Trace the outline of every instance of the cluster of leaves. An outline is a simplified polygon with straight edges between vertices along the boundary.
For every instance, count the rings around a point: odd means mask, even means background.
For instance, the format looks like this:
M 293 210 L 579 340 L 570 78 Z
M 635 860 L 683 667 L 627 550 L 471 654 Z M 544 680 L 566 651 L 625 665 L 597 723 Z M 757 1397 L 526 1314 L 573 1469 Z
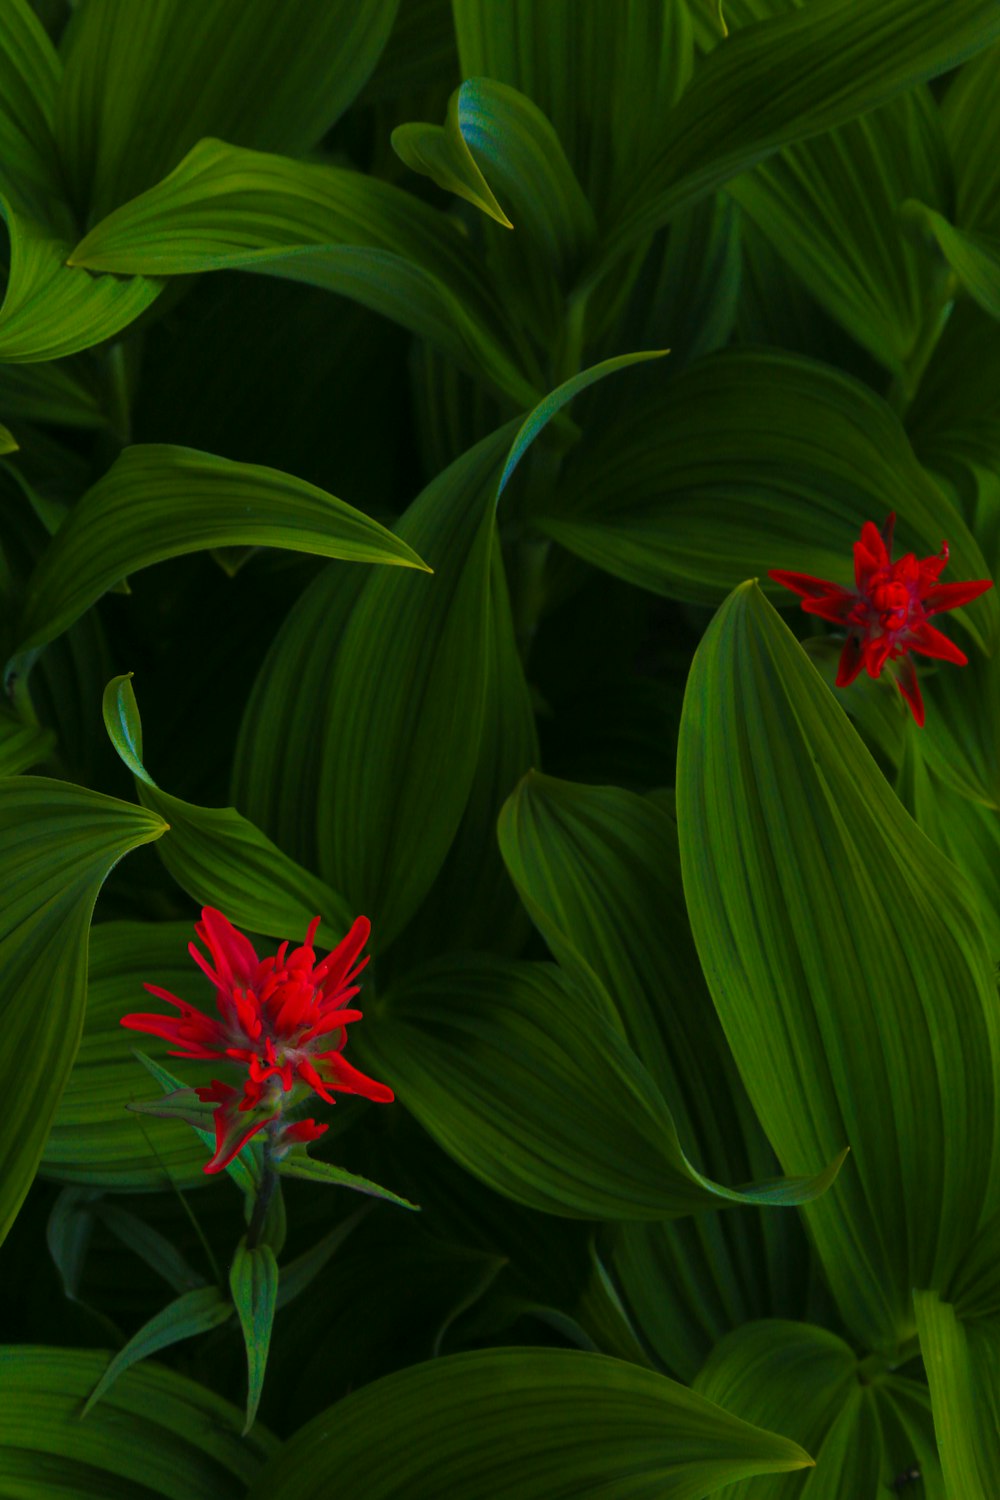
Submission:
M 560 1497 L 825 1497 L 989 1500 L 1000 1476 L 1000 762 L 997 592 L 955 616 L 971 665 L 926 675 L 923 730 L 886 679 L 832 691 L 841 643 L 797 614 L 769 568 L 850 582 L 850 548 L 864 522 L 897 512 L 899 544 L 923 556 L 950 542 L 952 578 L 987 579 L 1000 559 L 1000 7 L 977 0 L 490 0 L 4 0 L 0 8 L 0 209 L 5 227 L 0 342 L 0 566 L 5 699 L 0 711 L 0 1046 L 1 1489 L 176 1496 Z M 191 995 L 185 944 L 202 903 L 266 942 L 370 916 L 374 934 L 353 1055 L 397 1091 L 397 1106 L 338 1103 L 312 1176 L 387 1185 L 421 1214 L 291 1181 L 261 1259 L 232 1251 L 232 1188 L 204 1177 L 205 1148 L 185 1124 L 127 1110 L 148 1089 L 119 1020 L 149 982 Z M 244 1437 L 245 1337 L 253 1409 L 269 1359 L 260 1422 Z

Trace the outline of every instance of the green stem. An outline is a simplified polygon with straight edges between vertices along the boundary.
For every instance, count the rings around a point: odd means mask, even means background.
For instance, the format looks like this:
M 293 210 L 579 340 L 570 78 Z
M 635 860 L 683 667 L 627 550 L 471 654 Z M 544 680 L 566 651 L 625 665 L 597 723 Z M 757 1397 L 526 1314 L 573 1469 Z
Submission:
M 263 1136 L 262 1169 L 253 1209 L 246 1233 L 246 1247 L 251 1250 L 256 1248 L 259 1243 L 265 1226 L 268 1210 L 279 1180 L 278 1173 L 272 1153 L 275 1135 L 275 1127 L 281 1123 L 275 1119 L 267 1127 Z

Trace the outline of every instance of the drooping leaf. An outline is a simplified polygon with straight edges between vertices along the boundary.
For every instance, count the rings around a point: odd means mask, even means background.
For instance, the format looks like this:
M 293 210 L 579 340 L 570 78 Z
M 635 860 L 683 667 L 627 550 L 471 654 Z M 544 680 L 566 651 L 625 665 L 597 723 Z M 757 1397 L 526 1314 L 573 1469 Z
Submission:
M 70 266 L 100 271 L 161 276 L 233 268 L 287 277 L 347 295 L 434 343 L 472 373 L 528 406 L 539 397 L 530 346 L 510 325 L 457 225 L 401 189 L 361 173 L 252 152 L 211 139 L 200 142 L 168 177 L 97 224 L 70 254 Z
M 129 851 L 160 836 L 166 827 L 157 815 L 67 783 L 32 777 L 13 777 L 0 781 L 0 861 L 6 875 L 0 913 L 0 959 L 6 976 L 0 1010 L 6 1040 L 0 1067 L 0 1087 L 5 1103 L 5 1126 L 0 1153 L 0 1238 L 6 1235 L 32 1179 L 79 1044 L 85 1005 L 88 928 L 97 894 L 110 869 Z
M 72 511 L 44 555 L 29 584 L 20 624 L 21 652 L 30 653 L 60 633 L 115 583 L 142 567 L 189 552 L 225 545 L 273 546 L 354 561 L 378 562 L 426 571 L 426 567 L 406 543 L 342 501 L 290 475 L 173 446 L 152 444 L 129 448 Z
M 0 1358 L 0 1484 L 13 1493 L 37 1490 L 40 1473 L 50 1491 L 81 1494 L 81 1483 L 110 1500 L 134 1500 L 140 1492 L 170 1500 L 240 1500 L 266 1461 L 280 1449 L 277 1440 L 259 1425 L 251 1438 L 239 1441 L 242 1414 L 205 1387 L 164 1368 L 149 1366 L 129 1372 L 83 1423 L 79 1418 L 80 1406 L 102 1372 L 107 1356 L 98 1351 L 22 1346 L 4 1346 Z
M 91 1392 L 81 1414 L 85 1416 L 100 1402 L 120 1377 L 136 1364 L 162 1349 L 215 1328 L 232 1317 L 233 1307 L 216 1286 L 208 1286 L 184 1293 L 147 1322 L 112 1359 Z
M 315 145 L 354 98 L 372 70 L 392 27 L 399 0 L 332 0 L 319 10 L 308 0 L 288 0 L 277 13 L 268 0 L 205 0 L 194 19 L 184 0 L 154 0 L 137 7 L 124 0 L 98 0 L 75 15 L 64 45 L 65 73 L 56 115 L 59 148 L 77 203 L 94 221 L 164 176 L 202 136 L 224 135 L 245 146 L 297 154 Z
M 62 358 L 111 338 L 135 320 L 159 296 L 164 283 L 154 277 L 93 275 L 66 264 L 73 242 L 68 236 L 61 236 L 0 195 L 0 212 L 10 240 L 9 272 L 0 309 L 0 360 L 12 363 L 35 363 Z
M 737 589 L 714 619 L 695 659 L 688 685 L 679 745 L 677 799 L 682 864 L 691 924 L 710 989 L 752 1103 L 786 1171 L 847 1144 L 853 1155 L 834 1192 L 804 1212 L 844 1321 L 867 1346 L 891 1352 L 913 1335 L 912 1286 L 945 1284 L 1000 1187 L 994 1149 L 1000 1040 L 992 970 L 972 895 L 961 876 L 909 819 L 804 653 L 752 584 Z
M 243 1333 L 247 1356 L 248 1386 L 246 1416 L 243 1434 L 248 1433 L 254 1424 L 264 1381 L 278 1289 L 278 1267 L 273 1250 L 265 1243 L 250 1249 L 244 1236 L 237 1247 L 230 1270 L 230 1290 Z
M 709 1181 L 685 1157 L 669 1110 L 651 1077 L 622 1038 L 609 1000 L 596 982 L 587 990 L 565 978 L 555 966 L 458 955 L 432 965 L 393 986 L 358 1046 L 361 1057 L 392 1079 L 400 1099 L 452 1157 L 496 1191 L 544 1212 L 601 1219 L 664 1219 L 737 1203 L 784 1204 L 802 1202 L 827 1190 L 841 1163 L 808 1177 L 759 1183 L 740 1190 Z
M 621 422 L 581 447 L 550 509 L 535 520 L 540 529 L 589 562 L 641 586 L 675 597 L 713 603 L 742 579 L 756 575 L 791 607 L 796 601 L 787 591 L 765 580 L 769 568 L 786 568 L 852 584 L 852 547 L 866 519 L 881 525 L 890 510 L 898 514 L 900 546 L 924 555 L 939 551 L 943 537 L 950 545 L 950 578 L 988 577 L 989 569 L 972 532 L 938 485 L 917 462 L 897 416 L 860 382 L 815 360 L 769 351 L 726 351 L 693 365 L 674 380 L 652 387 Z M 961 620 L 978 644 L 990 649 L 1000 628 L 1000 602 L 992 592 Z
M 408 1500 L 435 1500 L 446 1492 L 470 1500 L 553 1500 L 586 1495 L 615 1495 L 620 1500 L 697 1500 L 745 1475 L 803 1469 L 812 1462 L 796 1444 L 746 1424 L 665 1377 L 605 1356 L 568 1351 L 511 1348 L 456 1355 L 415 1366 L 367 1386 L 331 1408 L 296 1434 L 250 1492 L 249 1500 L 286 1500 L 336 1487 L 362 1490 L 372 1500 L 406 1493 Z
M 445 126 L 413 123 L 397 127 L 392 136 L 393 147 L 406 164 L 472 204 L 513 234 L 512 238 L 488 232 L 485 238 L 487 255 L 510 292 L 518 288 L 525 298 L 525 312 L 540 337 L 543 330 L 555 338 L 565 314 L 565 299 L 597 233 L 594 215 L 550 122 L 538 107 L 521 92 L 488 78 L 470 78 L 451 96 Z
M 53 748 L 55 739 L 51 731 L 23 721 L 8 710 L 0 708 L 0 776 L 13 775 L 45 761 Z
M 139 801 L 167 822 L 168 830 L 159 853 L 172 877 L 196 902 L 223 910 L 236 926 L 283 939 L 295 936 L 320 914 L 327 934 L 338 928 L 348 929 L 353 918 L 343 899 L 324 882 L 294 862 L 234 808 L 201 808 L 160 790 L 143 764 L 142 725 L 129 676 L 111 680 L 104 694 L 104 720 L 115 749 L 134 776 Z

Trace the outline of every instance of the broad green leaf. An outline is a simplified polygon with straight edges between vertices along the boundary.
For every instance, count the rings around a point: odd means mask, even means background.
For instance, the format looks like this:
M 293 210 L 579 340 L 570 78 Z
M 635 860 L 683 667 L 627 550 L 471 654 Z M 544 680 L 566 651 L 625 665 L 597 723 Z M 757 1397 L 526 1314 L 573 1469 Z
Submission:
M 593 0 L 583 7 L 574 0 L 546 0 L 542 9 L 532 0 L 509 0 L 499 8 L 489 0 L 455 0 L 452 7 L 463 78 L 483 77 L 514 88 L 545 112 L 591 202 L 604 205 L 619 174 L 654 153 L 662 135 L 664 118 L 681 94 L 691 74 L 694 58 L 691 20 L 687 4 L 649 5 L 643 0 Z
M 160 854 L 173 879 L 198 903 L 222 909 L 236 926 L 275 937 L 297 939 L 316 915 L 323 917 L 326 937 L 338 928 L 348 928 L 353 918 L 342 898 L 318 878 L 294 862 L 234 808 L 202 808 L 160 790 L 146 770 L 142 758 L 142 725 L 129 676 L 112 679 L 104 694 L 104 719 L 114 747 L 134 776 L 139 800 L 169 825 Z
M 920 461 L 955 484 L 963 494 L 987 489 L 1000 467 L 1000 374 L 1000 345 L 994 321 L 969 298 L 958 301 L 929 362 L 913 404 L 907 409 L 906 420 L 909 436 Z M 980 523 L 977 530 L 983 552 L 993 566 L 1000 557 L 996 524 L 988 529 Z
M 803 1485 L 799 1476 L 780 1476 L 734 1485 L 731 1500 L 790 1500 L 801 1495 L 813 1500 L 882 1500 L 899 1475 L 917 1467 L 923 1481 L 917 1493 L 935 1500 L 944 1500 L 926 1385 L 886 1371 L 877 1360 L 862 1360 L 838 1335 L 805 1323 L 769 1320 L 743 1325 L 720 1342 L 694 1382 L 694 1390 L 748 1421 L 782 1431 L 814 1453 L 816 1465 Z
M 185 0 L 146 0 L 137 7 L 128 0 L 92 0 L 75 15 L 64 45 L 65 71 L 55 122 L 64 166 L 79 205 L 96 220 L 167 173 L 203 135 L 224 135 L 245 146 L 298 154 L 317 144 L 365 83 L 391 30 L 399 0 L 327 0 L 318 11 L 312 0 L 286 0 L 277 12 L 269 0 L 201 0 L 194 18 Z
M 0 15 L 0 154 L 4 191 L 43 214 L 50 210 L 58 214 L 61 195 L 60 173 L 53 131 L 54 114 L 62 70 L 58 56 L 28 0 L 6 0 Z
M 938 1445 L 950 1500 L 987 1500 L 995 1494 L 997 1474 L 1000 1470 L 1000 1346 L 994 1324 L 966 1325 L 957 1319 L 954 1307 L 932 1291 L 919 1290 L 914 1295 L 922 1355 L 930 1389 Z
M 769 568 L 785 568 L 852 584 L 852 548 L 866 519 L 882 525 L 890 510 L 898 513 L 898 549 L 935 554 L 946 537 L 951 549 L 948 578 L 983 578 L 990 572 L 972 533 L 943 491 L 917 461 L 896 415 L 862 383 L 817 361 L 783 353 L 726 351 L 690 367 L 668 383 L 653 385 L 620 422 L 581 447 L 546 515 L 533 518 L 541 530 L 586 560 L 640 586 L 674 597 L 712 603 L 747 576 L 761 576 L 766 588 L 791 608 L 798 603 L 792 594 L 765 580 Z M 991 650 L 1000 628 L 1000 601 L 995 590 L 959 617 L 978 645 Z
M 105 424 L 98 369 L 91 355 L 78 359 L 71 358 L 55 362 L 0 367 L 0 403 L 5 415 L 22 422 L 36 422 L 97 429 Z
M 449 1154 L 493 1189 L 541 1211 L 577 1217 L 609 1219 L 664 1219 L 735 1203 L 797 1204 L 826 1190 L 839 1169 L 839 1161 L 815 1177 L 760 1183 L 742 1190 L 721 1186 L 702 1176 L 684 1156 L 670 1111 L 649 1074 L 623 1039 L 606 996 L 597 984 L 584 990 L 551 965 L 502 962 L 482 956 L 457 955 L 430 966 L 390 988 L 358 1049 L 365 1062 L 390 1077 L 401 1101 Z
M 555 335 L 567 312 L 565 299 L 596 236 L 595 216 L 576 178 L 551 123 L 532 101 L 515 89 L 487 78 L 468 79 L 450 98 L 445 126 L 413 123 L 396 127 L 391 138 L 395 150 L 406 164 L 472 204 L 504 228 L 515 232 L 511 238 L 487 232 L 484 240 L 488 258 L 507 287 L 523 292 L 525 313 L 539 337 L 543 328 Z
M 7 709 L 0 708 L 0 776 L 13 775 L 45 761 L 49 756 L 54 746 L 55 738 L 51 731 L 23 721 Z
M 445 1493 L 466 1500 L 566 1500 L 583 1495 L 618 1500 L 697 1500 L 744 1476 L 808 1468 L 811 1460 L 796 1444 L 739 1421 L 717 1406 L 656 1373 L 600 1355 L 566 1351 L 509 1348 L 462 1354 L 411 1367 L 354 1393 L 295 1434 L 250 1492 L 248 1500 L 286 1500 L 335 1488 L 362 1492 L 371 1500 L 406 1494 L 408 1500 L 437 1500 Z
M 910 198 L 901 208 L 909 223 L 932 238 L 957 280 L 985 312 L 995 319 L 1000 319 L 1000 233 L 954 227 L 944 215 L 921 202 Z
M 281 818 L 274 816 L 291 797 L 313 809 L 312 848 L 304 841 L 288 846 L 373 921 L 382 947 L 391 942 L 423 901 L 453 843 L 477 777 L 483 734 L 503 735 L 504 725 L 485 723 L 486 706 L 503 706 L 488 685 L 498 639 L 505 655 L 510 647 L 505 603 L 493 598 L 498 496 L 533 439 L 577 392 L 645 354 L 611 360 L 581 373 L 549 394 L 515 427 L 511 422 L 454 462 L 418 496 L 399 523 L 398 534 L 431 562 L 434 578 L 369 578 L 355 596 L 336 601 L 328 578 L 317 579 L 280 636 L 244 720 L 236 777 L 238 800 L 277 838 L 283 838 Z M 290 778 L 280 793 L 270 789 L 276 775 Z M 324 622 L 325 605 L 333 604 L 333 618 Z
M 0 1238 L 5 1236 L 30 1185 L 80 1041 L 85 1005 L 88 931 L 96 897 L 109 871 L 127 852 L 162 835 L 166 826 L 156 814 L 67 783 L 32 777 L 13 777 L 0 781 L 0 860 L 6 876 L 0 921 L 0 961 L 6 976 L 0 1010 L 6 1041 L 0 1068 L 0 1090 L 5 1101 L 5 1127 L 0 1154 Z
M 426 566 L 404 542 L 344 502 L 290 475 L 170 445 L 151 444 L 128 448 L 75 507 L 45 553 L 28 586 L 20 626 L 22 651 L 30 653 L 55 637 L 109 589 L 135 570 L 187 553 L 227 545 L 272 546 L 353 561 L 383 563 L 427 571 Z
M 349 296 L 433 343 L 473 374 L 528 406 L 537 399 L 540 376 L 524 336 L 512 329 L 457 224 L 395 186 L 352 170 L 304 163 L 244 150 L 210 138 L 198 144 L 166 179 L 102 220 L 71 252 L 69 265 L 99 271 L 162 276 L 234 268 L 287 277 Z
M 83 1423 L 79 1418 L 81 1405 L 101 1373 L 107 1357 L 99 1351 L 23 1346 L 6 1346 L 0 1353 L 0 1486 L 10 1494 L 62 1493 L 66 1495 L 99 1494 L 107 1500 L 134 1500 L 139 1495 L 175 1500 L 243 1500 L 247 1487 L 281 1446 L 260 1426 L 249 1439 L 240 1441 L 242 1414 L 205 1387 L 164 1368 L 149 1366 L 129 1372 Z
M 123 1374 L 133 1366 L 162 1349 L 215 1328 L 232 1317 L 233 1307 L 216 1286 L 197 1288 L 182 1295 L 147 1322 L 112 1359 L 92 1391 L 80 1415 L 84 1418 Z
M 279 1162 L 278 1171 L 282 1177 L 296 1178 L 314 1183 L 345 1187 L 408 1209 L 419 1210 L 419 1206 L 367 1179 L 340 1168 L 336 1165 L 302 1153 L 294 1152 Z
M 811 295 L 893 374 L 904 374 L 917 351 L 926 324 L 939 324 L 945 300 L 936 258 L 913 246 L 900 223 L 898 211 L 902 199 L 915 196 L 946 211 L 952 197 L 950 165 L 936 105 L 928 87 L 920 87 L 840 128 L 787 148 L 728 186 L 740 206 L 809 289 Z
M 9 272 L 0 309 L 0 362 L 33 363 L 66 357 L 112 337 L 136 319 L 159 295 L 164 283 L 154 277 L 91 275 L 67 264 L 73 240 L 55 233 L 0 195 L 0 213 L 10 239 Z
M 684 1154 L 715 1181 L 742 1182 L 775 1175 L 775 1162 L 742 1086 L 701 973 L 684 905 L 675 822 L 649 799 L 615 788 L 582 786 L 534 774 L 525 778 L 500 814 L 499 841 L 511 875 L 533 919 L 559 961 L 584 986 L 601 985 L 629 1041 L 670 1107 Z M 670 1369 L 691 1378 L 713 1341 L 737 1322 L 781 1310 L 792 1314 L 804 1310 L 802 1279 L 809 1262 L 797 1219 L 764 1211 L 700 1217 L 685 1224 L 623 1225 L 607 1251 L 617 1285 L 645 1339 Z
M 991 0 L 956 0 L 945 9 L 935 0 L 875 0 L 861 8 L 851 0 L 821 0 L 802 9 L 730 35 L 698 68 L 680 103 L 669 113 L 653 160 L 641 159 L 616 184 L 598 275 L 612 265 L 621 253 L 699 197 L 751 167 L 782 146 L 834 128 L 885 103 L 916 84 L 952 68 L 1000 36 L 1000 15 Z
M 848 1144 L 853 1154 L 834 1191 L 804 1212 L 845 1323 L 867 1346 L 890 1354 L 914 1335 L 911 1288 L 946 1284 L 984 1213 L 992 1212 L 998 1197 L 997 1087 L 1000 1040 L 992 967 L 977 916 L 975 898 L 961 876 L 909 819 L 804 653 L 756 588 L 749 583 L 736 591 L 715 617 L 696 656 L 687 687 L 678 756 L 677 803 L 682 865 L 692 928 L 717 1010 L 752 1103 L 785 1171 L 794 1172 Z
M 264 1381 L 278 1289 L 278 1265 L 272 1250 L 266 1243 L 250 1249 L 244 1237 L 237 1246 L 230 1269 L 230 1293 L 240 1322 L 246 1348 L 248 1377 L 246 1417 L 243 1434 L 248 1433 L 254 1424 Z

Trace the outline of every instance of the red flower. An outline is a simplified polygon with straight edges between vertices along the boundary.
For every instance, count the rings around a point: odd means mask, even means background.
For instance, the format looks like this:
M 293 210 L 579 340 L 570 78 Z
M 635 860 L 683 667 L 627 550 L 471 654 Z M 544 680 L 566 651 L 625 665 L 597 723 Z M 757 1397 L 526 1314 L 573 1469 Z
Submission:
M 802 610 L 847 628 L 847 636 L 836 678 L 837 687 L 849 686 L 864 667 L 871 678 L 878 678 L 888 660 L 901 660 L 895 680 L 918 725 L 924 724 L 924 707 L 915 669 L 908 653 L 914 652 L 960 665 L 967 665 L 967 657 L 951 640 L 927 622 L 930 615 L 966 605 L 993 586 L 990 579 L 941 585 L 937 581 L 949 558 L 948 544 L 943 542 L 940 554 L 918 561 L 912 552 L 891 562 L 895 514 L 890 514 L 881 533 L 872 522 L 865 522 L 854 551 L 856 589 L 850 590 L 832 582 L 785 570 L 770 570 L 769 577 L 803 597 Z
M 260 960 L 248 939 L 234 928 L 221 912 L 206 907 L 194 930 L 210 955 L 211 963 L 192 941 L 188 951 L 216 988 L 217 1019 L 153 984 L 143 988 L 177 1008 L 179 1017 L 140 1012 L 122 1017 L 122 1026 L 156 1035 L 174 1044 L 170 1055 L 199 1060 L 229 1060 L 246 1065 L 248 1072 L 242 1091 L 217 1079 L 196 1091 L 203 1103 L 213 1103 L 217 1150 L 204 1170 L 213 1174 L 226 1166 L 256 1132 L 280 1118 L 299 1084 L 332 1104 L 334 1092 L 357 1094 L 377 1102 L 392 1102 L 393 1090 L 360 1072 L 343 1058 L 347 1024 L 362 1018 L 362 1012 L 346 1005 L 360 990 L 354 981 L 369 959 L 358 959 L 371 931 L 368 919 L 359 916 L 342 942 L 318 964 L 312 944 L 321 918 L 311 922 L 303 946 L 288 952 L 289 942 L 283 942 L 276 956 Z M 305 1120 L 285 1126 L 274 1136 L 276 1149 L 317 1138 L 328 1127 Z

